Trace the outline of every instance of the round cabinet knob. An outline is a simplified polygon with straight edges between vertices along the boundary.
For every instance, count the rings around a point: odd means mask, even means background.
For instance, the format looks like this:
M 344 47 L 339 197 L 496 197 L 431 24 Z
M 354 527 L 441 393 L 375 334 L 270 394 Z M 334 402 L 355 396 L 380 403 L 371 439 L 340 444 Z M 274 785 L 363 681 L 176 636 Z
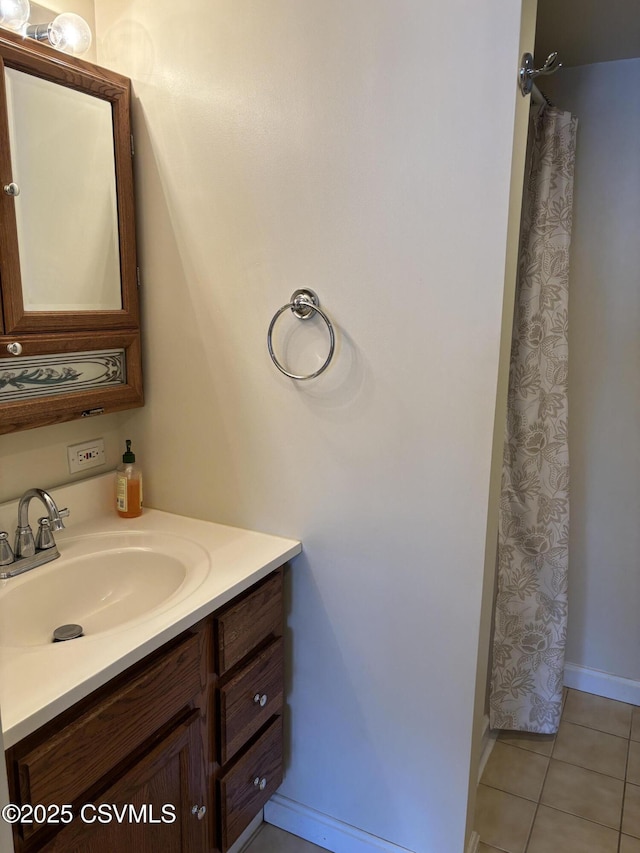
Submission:
M 259 787 L 261 791 L 265 789 L 267 785 L 267 781 L 265 776 L 260 780 Z
M 253 700 L 255 704 L 259 704 L 263 708 L 266 704 L 268 700 L 267 694 L 262 694 L 256 693 Z
M 191 810 L 191 813 L 196 816 L 197 816 L 198 820 L 202 820 L 206 813 L 206 806 L 202 805 L 203 806 L 194 805 Z
M 17 197 L 20 193 L 20 188 L 16 183 L 12 182 L 11 183 L 4 185 L 4 190 L 5 194 L 12 197 Z
M 13 342 L 7 345 L 7 349 L 9 353 L 16 356 L 21 354 L 23 349 L 22 345 L 18 342 Z

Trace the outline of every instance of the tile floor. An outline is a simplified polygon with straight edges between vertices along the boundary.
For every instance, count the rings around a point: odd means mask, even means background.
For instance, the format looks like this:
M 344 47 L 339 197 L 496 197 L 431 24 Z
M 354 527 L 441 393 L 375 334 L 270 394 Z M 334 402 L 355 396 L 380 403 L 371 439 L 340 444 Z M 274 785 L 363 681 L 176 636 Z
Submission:
M 558 735 L 548 736 L 503 731 L 496 742 L 478 787 L 475 827 L 481 838 L 480 853 L 640 853 L 640 707 L 569 689 L 565 694 L 563 712 Z
M 573 690 L 567 690 L 559 732 L 555 737 L 503 731 L 495 745 L 478 787 L 475 827 L 481 839 L 478 853 L 640 853 L 640 708 Z M 321 848 L 268 824 L 263 824 L 242 853 L 325 853 Z

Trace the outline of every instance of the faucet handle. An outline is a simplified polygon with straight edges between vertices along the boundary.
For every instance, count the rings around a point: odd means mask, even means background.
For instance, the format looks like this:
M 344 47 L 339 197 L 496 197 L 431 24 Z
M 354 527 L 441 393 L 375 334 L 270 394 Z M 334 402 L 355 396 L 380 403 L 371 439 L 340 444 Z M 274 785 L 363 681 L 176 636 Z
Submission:
M 63 508 L 58 511 L 57 516 L 54 521 L 51 522 L 51 526 L 53 530 L 58 531 L 64 529 L 65 527 L 64 523 L 62 522 L 62 518 L 69 517 L 71 511 L 67 508 Z
M 16 534 L 14 544 L 14 553 L 16 558 L 29 557 L 34 556 L 35 552 L 35 543 L 31 527 L 28 525 L 25 527 L 18 527 L 16 530 Z
M 55 542 L 51 528 L 51 524 L 50 520 L 46 515 L 38 520 L 39 526 L 35 544 L 36 550 L 44 550 L 55 547 Z
M 0 531 L 0 566 L 8 565 L 14 562 L 15 557 L 9 541 L 7 532 Z

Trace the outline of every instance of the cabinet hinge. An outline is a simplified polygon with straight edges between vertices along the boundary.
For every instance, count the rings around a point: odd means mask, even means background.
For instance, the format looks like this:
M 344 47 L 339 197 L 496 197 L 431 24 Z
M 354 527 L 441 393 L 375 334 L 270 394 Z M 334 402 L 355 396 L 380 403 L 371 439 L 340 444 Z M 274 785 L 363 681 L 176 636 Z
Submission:
M 141 277 L 140 268 L 138 265 L 136 268 L 136 275 L 137 287 L 140 288 L 141 286 Z
M 134 138 L 133 134 L 130 134 L 131 155 L 132 157 L 135 155 L 135 151 Z

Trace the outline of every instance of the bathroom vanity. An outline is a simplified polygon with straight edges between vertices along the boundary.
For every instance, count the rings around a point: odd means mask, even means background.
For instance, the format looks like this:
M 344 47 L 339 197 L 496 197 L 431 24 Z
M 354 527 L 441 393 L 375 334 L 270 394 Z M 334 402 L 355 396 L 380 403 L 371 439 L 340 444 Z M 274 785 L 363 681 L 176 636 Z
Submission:
M 29 573 L 34 593 L 79 564 L 90 576 L 91 562 L 86 543 L 97 543 L 96 565 L 103 567 L 105 535 L 115 542 L 119 559 L 135 565 L 135 543 L 173 536 L 195 544 L 208 555 L 193 581 L 184 583 L 161 604 L 118 625 L 92 623 L 87 610 L 85 637 L 53 644 L 34 630 L 15 637 L 16 646 L 5 633 L 0 646 L 0 675 L 3 724 L 11 802 L 20 807 L 22 820 L 14 825 L 14 846 L 18 853 L 92 851 L 228 851 L 282 782 L 283 765 L 284 649 L 283 564 L 301 550 L 298 542 L 148 510 L 139 518 L 124 521 L 132 546 L 123 547 L 123 522 L 110 512 L 72 525 L 74 506 L 84 506 L 79 515 L 90 513 L 92 500 L 81 497 L 90 487 L 106 493 L 107 479 L 102 477 L 92 486 L 80 483 L 58 492 L 71 511 L 68 529 L 57 535 L 61 558 Z M 30 578 L 23 576 L 0 582 L 0 610 L 27 589 Z M 39 610 L 33 618 L 38 624 L 48 617 L 57 622 L 61 614 Z M 59 607 L 50 594 L 51 611 Z
M 45 805 L 48 818 L 59 823 L 16 824 L 15 847 L 16 851 L 124 851 L 141 849 L 186 851 L 228 850 L 279 785 L 282 779 L 283 645 L 282 570 L 278 570 L 233 601 L 6 751 L 12 803 Z M 67 818 L 57 810 L 63 804 L 73 804 L 77 817 L 67 825 L 59 822 Z M 130 803 L 125 820 L 121 824 L 113 816 Z

